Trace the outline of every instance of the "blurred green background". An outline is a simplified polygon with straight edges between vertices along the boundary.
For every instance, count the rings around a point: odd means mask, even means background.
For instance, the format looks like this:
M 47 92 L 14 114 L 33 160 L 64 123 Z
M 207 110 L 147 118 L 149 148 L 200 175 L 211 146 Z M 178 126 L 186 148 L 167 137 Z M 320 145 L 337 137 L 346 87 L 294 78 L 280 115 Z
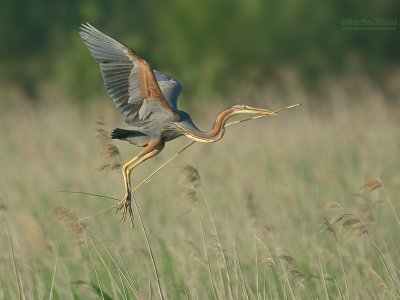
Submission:
M 400 47 L 399 28 L 395 30 L 345 30 L 340 26 L 343 19 L 376 18 L 387 18 L 398 21 L 396 13 L 400 12 L 400 1 L 316 1 L 306 0 L 288 1 L 240 0 L 166 1 L 115 1 L 41 0 L 37 1 L 20 0 L 16 1 L 0 1 L 0 69 L 1 83 L 0 102 L 10 101 L 10 93 L 33 101 L 45 98 L 47 94 L 59 96 L 60 101 L 72 101 L 86 103 L 105 93 L 98 69 L 78 35 L 80 23 L 87 22 L 133 49 L 152 63 L 153 67 L 168 72 L 184 85 L 186 101 L 191 102 L 195 96 L 213 95 L 232 96 L 239 87 L 257 88 L 271 81 L 279 81 L 282 70 L 292 70 L 305 90 L 313 92 L 323 88 L 322 78 L 340 77 L 344 74 L 361 74 L 369 78 L 382 89 L 392 91 L 386 85 L 394 72 L 398 72 Z M 397 95 L 388 95 L 389 102 L 398 100 Z

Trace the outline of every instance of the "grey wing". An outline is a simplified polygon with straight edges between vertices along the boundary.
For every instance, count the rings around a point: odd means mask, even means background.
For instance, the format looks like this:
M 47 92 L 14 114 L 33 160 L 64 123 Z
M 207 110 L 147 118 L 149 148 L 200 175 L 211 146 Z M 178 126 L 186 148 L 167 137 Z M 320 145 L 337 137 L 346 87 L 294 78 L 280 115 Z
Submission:
M 177 80 L 170 76 L 154 69 L 153 68 L 153 72 L 156 78 L 158 84 L 162 92 L 164 97 L 171 107 L 175 112 L 178 110 L 177 106 L 177 102 L 179 95 L 182 90 L 182 86 L 181 85 Z
M 79 33 L 92 55 L 99 64 L 101 73 L 106 87 L 114 103 L 118 109 L 125 117 L 125 121 L 130 125 L 137 126 L 150 122 L 154 119 L 159 119 L 169 115 L 173 117 L 174 113 L 169 104 L 165 99 L 159 87 L 154 74 L 148 63 L 131 50 L 115 40 L 101 32 L 89 24 L 83 24 Z

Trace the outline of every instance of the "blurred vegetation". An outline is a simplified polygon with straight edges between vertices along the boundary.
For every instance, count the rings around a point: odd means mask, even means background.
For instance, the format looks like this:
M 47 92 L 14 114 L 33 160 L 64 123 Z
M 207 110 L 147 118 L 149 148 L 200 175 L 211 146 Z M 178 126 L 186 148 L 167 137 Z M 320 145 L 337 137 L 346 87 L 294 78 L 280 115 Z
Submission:
M 400 289 L 400 218 L 400 155 L 399 110 L 369 105 L 361 109 L 337 108 L 330 118 L 308 112 L 308 106 L 283 113 L 278 116 L 230 127 L 221 141 L 214 144 L 197 143 L 160 171 L 145 185 L 135 191 L 135 199 L 139 205 L 153 251 L 163 291 L 167 299 L 332 299 L 399 299 Z M 108 172 L 95 171 L 104 161 L 104 140 L 96 142 L 93 125 L 98 109 L 83 115 L 76 105 L 55 104 L 50 106 L 38 105 L 38 109 L 7 113 L 0 109 L 0 179 L 0 218 L 2 225 L 0 240 L 0 299 L 101 299 L 101 289 L 105 299 L 159 299 L 154 274 L 137 212 L 135 211 L 135 229 L 131 228 L 129 222 L 122 223 L 112 210 L 114 200 L 79 194 L 60 193 L 56 191 L 80 191 L 116 198 L 123 197 L 123 181 L 120 171 Z M 135 169 L 132 182 L 135 186 L 190 141 L 182 137 L 168 145 L 162 153 Z M 128 161 L 138 150 L 126 142 L 116 141 L 122 162 Z
M 320 1 L 302 0 L 298 1 L 256 0 L 185 1 L 181 0 L 161 1 L 150 0 L 130 1 L 112 1 L 42 0 L 36 1 L 20 0 L 16 1 L 6 0 L 0 3 L 0 71 L 2 85 L 17 87 L 32 99 L 38 98 L 38 89 L 44 85 L 51 86 L 69 98 L 82 102 L 104 92 L 97 67 L 77 34 L 79 25 L 86 21 L 135 50 L 152 63 L 155 68 L 168 72 L 182 82 L 191 95 L 231 91 L 233 86 L 249 83 L 261 85 L 270 78 L 283 66 L 289 66 L 298 71 L 306 86 L 313 87 L 314 81 L 324 74 L 343 74 L 356 65 L 360 72 L 382 81 L 381 71 L 399 65 L 400 41 L 398 37 L 399 29 L 392 31 L 345 31 L 340 26 L 341 19 L 368 17 L 395 18 L 395 12 L 400 12 L 400 2 L 396 1 Z

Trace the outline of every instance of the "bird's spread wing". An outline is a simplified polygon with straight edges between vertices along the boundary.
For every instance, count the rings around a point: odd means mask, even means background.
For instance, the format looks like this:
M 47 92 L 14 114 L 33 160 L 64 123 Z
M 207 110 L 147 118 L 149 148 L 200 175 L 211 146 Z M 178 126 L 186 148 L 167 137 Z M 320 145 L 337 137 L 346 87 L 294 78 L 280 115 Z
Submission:
M 175 94 L 168 84 L 164 86 L 166 94 L 171 95 L 164 97 L 162 89 L 164 85 L 159 86 L 156 77 L 148 63 L 134 52 L 120 43 L 101 32 L 89 24 L 83 24 L 81 27 L 80 35 L 93 56 L 100 65 L 100 68 L 103 79 L 110 96 L 120 112 L 125 116 L 125 121 L 129 124 L 135 126 L 140 126 L 147 123 L 155 118 L 164 118 L 169 115 L 172 117 L 175 115 L 174 107 L 169 103 L 177 103 L 172 101 Z M 171 101 L 166 102 L 166 98 Z M 165 79 L 160 81 L 164 83 Z
M 168 75 L 163 73 L 156 70 L 153 70 L 155 77 L 162 92 L 164 97 L 174 111 L 177 111 L 177 100 L 179 95 L 182 90 L 182 87 L 180 83 L 175 79 Z

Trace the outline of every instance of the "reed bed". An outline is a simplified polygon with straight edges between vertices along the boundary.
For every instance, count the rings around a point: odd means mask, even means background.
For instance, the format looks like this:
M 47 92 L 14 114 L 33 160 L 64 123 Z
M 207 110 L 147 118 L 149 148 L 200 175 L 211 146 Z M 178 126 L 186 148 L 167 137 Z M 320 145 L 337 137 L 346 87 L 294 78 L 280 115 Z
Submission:
M 96 111 L 83 113 L 69 106 L 25 109 L 16 107 L 0 114 L 1 165 L 0 176 L 0 211 L 3 224 L 0 245 L 0 298 L 9 299 L 339 299 L 396 299 L 400 297 L 399 262 L 399 207 L 397 196 L 400 188 L 399 115 L 391 108 L 383 105 L 373 111 L 368 104 L 345 109 L 338 107 L 322 112 L 307 103 L 299 110 L 282 113 L 278 117 L 261 119 L 230 127 L 221 141 L 214 144 L 195 144 L 158 172 L 147 182 L 135 191 L 135 228 L 120 222 L 112 209 L 124 192 L 120 164 L 135 154 L 139 149 L 125 143 L 108 140 L 108 132 L 119 121 L 104 107 L 105 118 L 96 124 Z M 137 185 L 190 141 L 182 138 L 167 145 L 163 153 L 140 166 L 132 175 Z M 88 193 L 63 193 L 59 191 Z

